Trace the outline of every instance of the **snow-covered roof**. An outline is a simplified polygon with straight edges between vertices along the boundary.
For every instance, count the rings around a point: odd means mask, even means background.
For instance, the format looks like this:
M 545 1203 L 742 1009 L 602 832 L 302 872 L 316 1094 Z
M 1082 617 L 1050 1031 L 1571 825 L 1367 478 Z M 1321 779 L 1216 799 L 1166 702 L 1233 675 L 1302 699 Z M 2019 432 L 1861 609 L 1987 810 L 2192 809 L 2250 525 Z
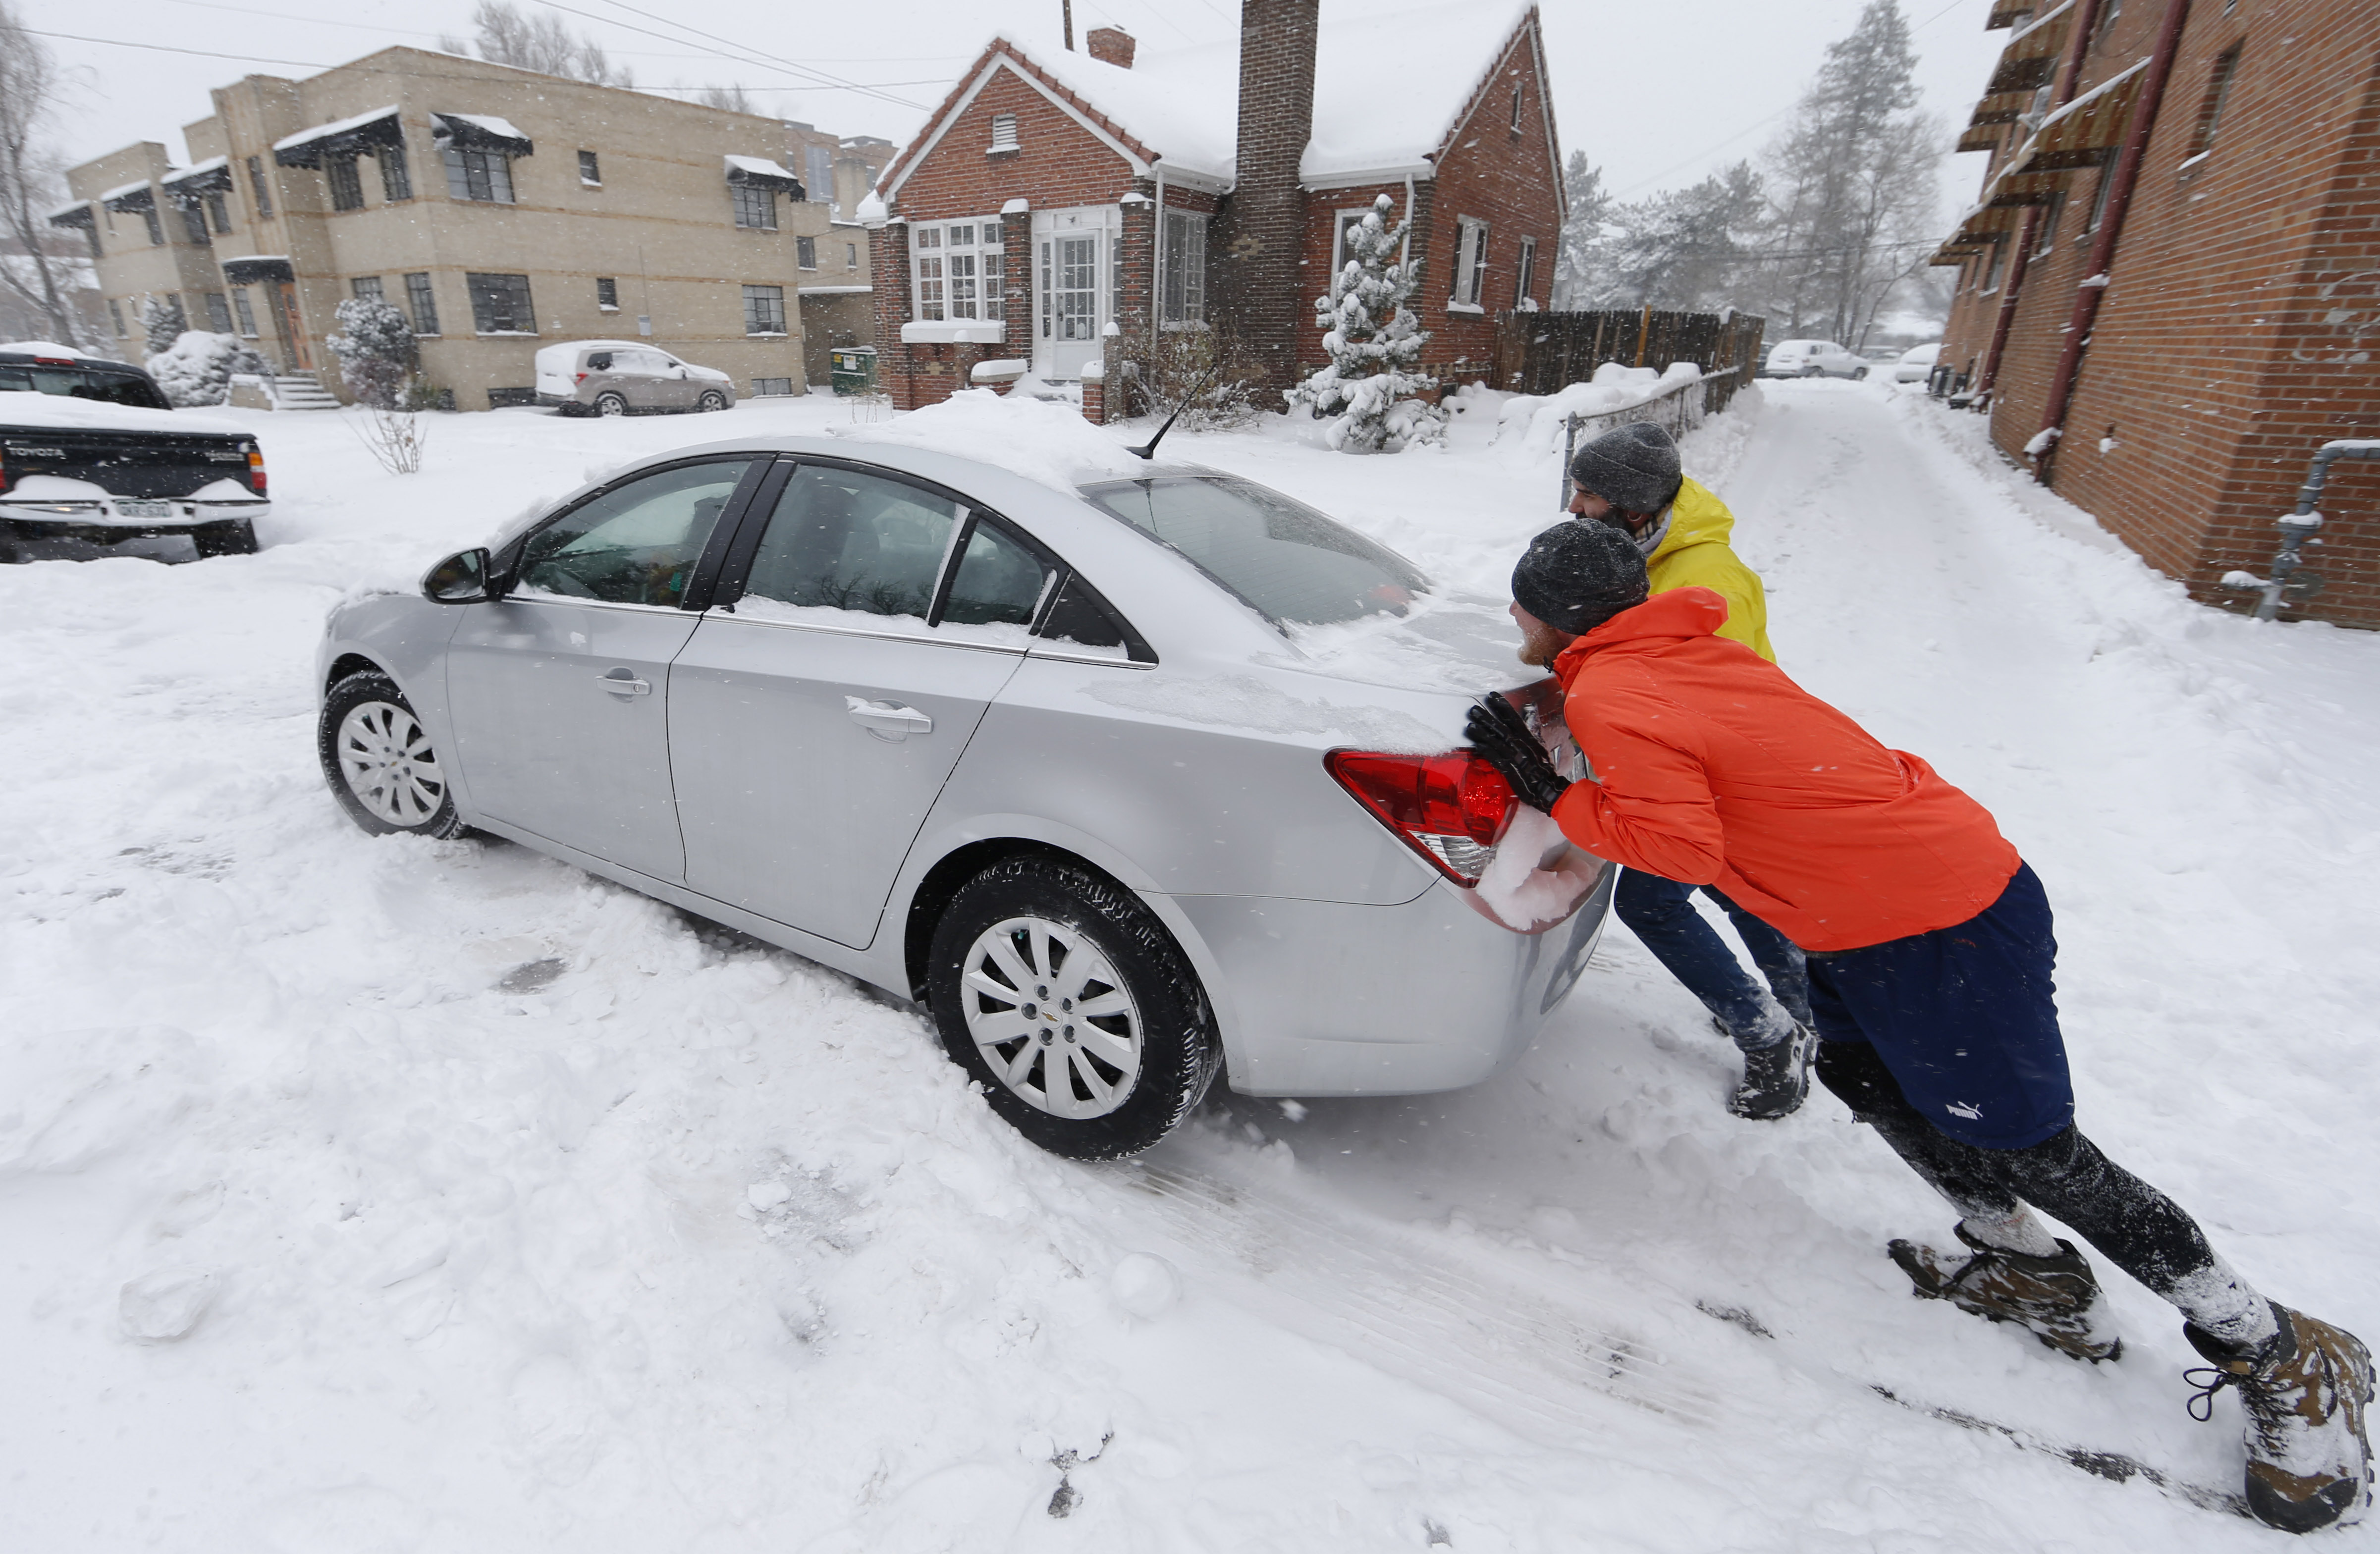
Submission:
M 526 141 L 530 139 L 508 120 L 499 115 L 479 115 L 443 111 L 436 115 L 442 119 L 458 121 L 471 126 L 492 137 L 507 140 Z
M 173 171 L 162 181 L 168 184 L 180 183 L 219 170 L 228 169 L 227 156 L 218 155 L 197 163 L 188 167 Z
M 729 171 L 737 172 L 798 182 L 797 178 L 781 164 L 768 158 L 728 153 L 724 155 L 724 163 Z
M 43 219 L 53 225 L 71 224 L 87 225 L 92 222 L 89 202 L 77 200 L 46 212 Z
M 97 198 L 102 204 L 148 190 L 150 187 L 150 181 L 144 178 L 122 185 L 103 192 Z
M 1301 160 L 1300 177 L 1310 185 L 1430 174 L 1432 155 L 1443 146 L 1466 106 L 1535 8 L 1529 0 L 1509 0 L 1495 7 L 1440 3 L 1385 15 L 1359 0 L 1322 0 L 1311 139 Z M 986 46 L 1014 55 L 1050 79 L 1168 169 L 1230 184 L 1235 169 L 1240 60 L 1237 40 L 1177 49 L 1141 49 L 1130 68 L 1050 45 L 1028 48 L 1002 35 Z M 989 70 L 1001 67 L 996 57 L 972 69 L 941 119 L 946 123 Z M 925 153 L 923 140 L 893 172 L 896 185 Z
M 272 149 L 276 152 L 296 148 L 316 140 L 346 133 L 399 114 L 399 105 L 392 104 L 358 115 L 310 127 L 275 141 Z

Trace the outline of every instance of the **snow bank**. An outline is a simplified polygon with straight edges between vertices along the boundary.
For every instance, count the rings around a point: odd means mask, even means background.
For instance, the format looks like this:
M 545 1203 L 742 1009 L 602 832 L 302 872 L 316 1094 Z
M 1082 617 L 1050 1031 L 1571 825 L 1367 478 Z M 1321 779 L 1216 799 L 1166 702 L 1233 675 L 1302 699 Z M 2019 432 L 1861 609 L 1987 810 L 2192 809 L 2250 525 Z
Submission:
M 143 364 L 167 399 L 177 407 L 206 407 L 224 404 L 228 397 L 229 379 L 233 373 L 267 374 L 271 369 L 261 356 L 236 335 L 187 329 L 165 350 L 150 355 Z
M 989 388 L 960 391 L 945 401 L 880 422 L 832 427 L 833 433 L 853 441 L 919 447 L 986 463 L 1071 494 L 1087 480 L 1134 476 L 1147 471 L 1150 465 L 1130 453 L 1116 435 L 1089 424 L 1078 408 L 1063 401 L 1002 396 Z
M 1570 384 L 1550 396 L 1512 395 L 1501 408 L 1497 440 L 1511 434 L 1516 445 L 1533 454 L 1560 453 L 1564 421 L 1572 415 L 1594 416 L 1632 408 L 1647 403 L 1682 383 L 1701 380 L 1701 369 L 1693 362 L 1673 362 L 1663 371 L 1607 362 L 1597 367 L 1590 382 Z

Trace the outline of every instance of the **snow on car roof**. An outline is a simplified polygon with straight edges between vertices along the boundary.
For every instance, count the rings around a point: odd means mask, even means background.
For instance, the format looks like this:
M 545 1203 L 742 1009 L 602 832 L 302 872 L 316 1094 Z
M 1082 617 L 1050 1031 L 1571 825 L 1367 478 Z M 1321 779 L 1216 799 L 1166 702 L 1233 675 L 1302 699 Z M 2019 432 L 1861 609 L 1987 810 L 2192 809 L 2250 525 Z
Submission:
M 46 358 L 88 360 L 114 360 L 76 348 L 47 341 L 22 341 L 18 342 L 0 342 L 0 353 L 30 355 Z
M 1001 395 L 990 388 L 960 391 L 945 400 L 887 421 L 833 428 L 833 434 L 854 442 L 912 446 L 986 464 L 1072 495 L 1086 481 L 1132 477 L 1148 472 L 1152 465 L 1130 453 L 1121 439 L 1092 425 L 1071 402 Z
M 277 152 L 346 132 L 398 114 L 400 110 L 398 104 L 391 104 L 361 115 L 309 127 L 275 141 L 272 149 Z
M 1463 110 L 1532 7 L 1512 4 L 1500 21 L 1483 27 L 1479 6 L 1434 5 L 1385 15 L 1354 0 L 1324 0 L 1318 51 L 1312 137 L 1301 160 L 1300 176 L 1308 178 L 1369 173 L 1427 175 L 1429 155 L 1443 144 Z M 1236 146 L 1239 52 L 1236 41 L 1167 50 L 1142 49 L 1129 69 L 1067 51 L 1036 36 L 1030 45 L 1010 41 L 1012 30 L 998 39 L 1151 150 L 1169 166 L 1224 179 L 1233 176 Z
M 122 406 L 100 401 L 36 392 L 0 390 L 0 426 L 104 431 L 147 431 L 193 434 L 255 435 L 249 427 L 215 417 L 189 412 Z

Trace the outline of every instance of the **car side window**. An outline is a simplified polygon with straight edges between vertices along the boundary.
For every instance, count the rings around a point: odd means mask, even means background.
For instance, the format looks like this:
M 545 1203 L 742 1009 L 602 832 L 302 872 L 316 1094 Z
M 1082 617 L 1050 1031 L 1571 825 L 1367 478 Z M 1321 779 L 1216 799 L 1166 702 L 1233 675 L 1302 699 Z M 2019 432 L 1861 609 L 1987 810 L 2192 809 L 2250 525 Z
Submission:
M 1056 570 L 1013 536 L 998 526 L 978 517 L 973 528 L 958 564 L 941 619 L 953 624 L 1030 625 Z
M 588 370 L 597 372 L 607 372 L 613 370 L 613 354 L 610 352 L 599 352 L 589 355 L 586 364 Z
M 638 478 L 582 503 L 531 535 L 523 551 L 516 587 L 520 592 L 615 602 L 677 607 L 710 535 L 752 460 L 740 458 L 682 466 Z
M 961 516 L 958 504 L 917 487 L 864 471 L 803 464 L 787 481 L 754 555 L 738 612 L 768 616 L 771 605 L 847 611 L 880 616 L 925 618 L 941 565 Z

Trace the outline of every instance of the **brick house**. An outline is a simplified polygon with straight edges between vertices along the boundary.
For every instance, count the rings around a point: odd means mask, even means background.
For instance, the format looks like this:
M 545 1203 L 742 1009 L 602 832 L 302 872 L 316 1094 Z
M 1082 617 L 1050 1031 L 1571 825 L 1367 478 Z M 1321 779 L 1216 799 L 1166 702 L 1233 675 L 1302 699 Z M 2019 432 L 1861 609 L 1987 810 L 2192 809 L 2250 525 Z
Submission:
M 1995 0 L 1987 25 L 2014 29 L 1960 147 L 1989 153 L 1980 199 L 1933 261 L 1961 271 L 1936 391 L 1957 390 L 1990 413 L 1992 439 L 2202 601 L 2244 609 L 2253 597 L 2220 585 L 2230 569 L 2265 572 L 2313 450 L 2325 440 L 2380 433 L 2380 6 L 2364 0 Z M 2325 586 L 2293 613 L 2380 628 L 2380 467 L 2340 463 L 2322 501 L 2328 520 L 2307 565 Z
M 873 247 L 880 377 L 902 409 L 935 402 L 967 385 L 978 362 L 1015 362 L 1045 384 L 1084 384 L 1087 414 L 1099 420 L 1136 411 L 1123 393 L 1101 393 L 1126 345 L 1172 330 L 1214 328 L 1245 348 L 1277 389 L 1325 360 L 1312 307 L 1341 261 L 1342 230 L 1384 193 L 1414 219 L 1410 250 L 1422 261 L 1421 324 L 1432 333 L 1426 367 L 1450 381 L 1483 379 L 1492 368 L 1497 311 L 1545 306 L 1565 203 L 1537 9 L 1483 24 L 1475 6 L 1325 21 L 1318 0 L 1244 0 L 1240 45 L 1140 55 L 1132 37 L 1110 27 L 1087 34 L 1088 54 L 1038 57 L 1002 38 L 986 47 L 880 181 L 862 219 L 880 225 Z

